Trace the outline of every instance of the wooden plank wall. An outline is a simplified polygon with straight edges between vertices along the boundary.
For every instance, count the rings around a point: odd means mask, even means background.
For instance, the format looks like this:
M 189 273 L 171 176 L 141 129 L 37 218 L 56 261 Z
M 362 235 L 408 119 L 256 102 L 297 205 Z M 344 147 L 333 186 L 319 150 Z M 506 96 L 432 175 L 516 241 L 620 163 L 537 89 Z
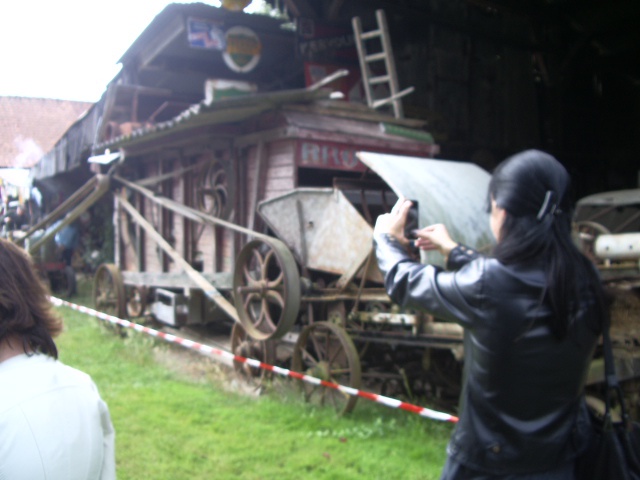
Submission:
M 267 168 L 263 169 L 265 186 L 264 195 L 264 199 L 268 199 L 286 193 L 294 188 L 297 183 L 297 176 L 295 166 L 295 140 L 291 139 L 285 139 L 272 142 L 268 145 Z
M 268 145 L 263 142 L 262 144 L 255 144 L 250 146 L 243 152 L 246 165 L 245 175 L 245 194 L 246 200 L 245 207 L 246 209 L 244 218 L 247 219 L 247 228 L 254 229 L 258 228 L 258 216 L 255 208 L 259 199 L 263 197 L 264 185 L 258 178 L 262 174 L 258 171 L 266 169 Z M 262 157 L 262 162 L 260 165 L 260 157 Z
M 161 255 L 155 242 L 150 235 L 144 235 L 144 263 L 146 272 L 161 273 L 162 271 Z M 141 201 L 144 206 L 145 217 L 147 221 L 153 225 L 156 230 L 160 231 L 161 219 L 161 210 L 152 202 L 146 198 Z M 144 167 L 145 177 L 151 177 L 159 175 L 160 170 L 158 162 L 148 162 Z
M 194 242 L 193 244 L 194 254 L 203 260 L 203 271 L 208 273 L 215 272 L 217 268 L 217 247 L 215 227 L 209 225 L 205 225 L 192 221 L 191 225 Z M 192 179 L 192 193 L 190 206 L 197 209 L 198 208 L 197 195 L 197 190 L 203 186 L 200 183 L 205 177 L 208 167 L 215 159 L 214 152 L 210 150 L 206 150 L 193 157 L 192 164 L 203 164 L 202 168 L 199 168 L 190 174 Z
M 231 147 L 216 152 L 216 161 L 222 162 L 227 171 L 228 191 L 228 202 L 235 206 L 226 220 L 234 223 L 241 224 L 242 219 L 239 216 L 236 205 L 238 205 L 238 196 L 245 195 L 246 190 L 244 186 L 238 183 L 238 171 L 237 158 L 232 151 L 236 147 L 230 146 Z M 215 234 L 219 238 L 215 239 L 218 253 L 216 257 L 216 271 L 221 272 L 232 272 L 234 268 L 236 255 L 236 246 L 234 243 L 236 239 L 236 235 L 233 231 L 224 228 L 216 227 Z
M 256 209 L 258 203 L 262 200 L 283 194 L 293 189 L 297 184 L 297 177 L 295 163 L 295 139 L 285 139 L 272 142 L 264 142 L 252 145 L 244 153 L 244 159 L 246 166 L 244 181 L 245 211 L 246 227 L 259 232 L 263 232 L 263 223 Z
M 233 188 L 229 186 L 229 201 L 244 208 L 243 215 L 239 215 L 237 209 L 232 210 L 228 220 L 250 228 L 261 227 L 255 208 L 257 201 L 284 194 L 296 187 L 297 181 L 295 162 L 295 139 L 284 139 L 250 146 L 240 155 L 245 167 L 237 170 L 243 174 Z M 233 272 L 237 255 L 237 234 L 227 229 L 186 221 L 181 215 L 164 210 L 149 200 L 143 198 L 139 201 L 145 217 L 186 260 L 193 261 L 197 252 L 203 263 L 203 271 L 208 273 L 223 272 Z M 238 161 L 227 148 L 214 151 L 208 150 L 189 156 L 180 156 L 174 153 L 167 155 L 162 160 L 148 156 L 142 168 L 143 178 L 150 178 L 198 163 L 222 162 L 227 169 L 238 168 L 232 163 Z M 205 167 L 165 181 L 158 191 L 163 195 L 197 209 L 196 193 L 198 180 L 207 172 Z M 143 270 L 150 273 L 177 272 L 182 271 L 172 260 L 163 264 L 162 253 L 149 235 L 143 235 Z M 121 235 L 123 255 L 122 264 L 126 271 L 138 271 L 137 255 L 134 250 L 135 236 L 126 239 Z M 258 168 L 258 156 L 263 158 L 262 165 Z M 241 203 L 234 196 L 243 195 Z M 125 221 L 120 221 L 121 229 L 126 226 Z M 227 176 L 233 180 L 233 173 Z M 261 147 L 262 153 L 257 152 Z
M 172 214 L 171 230 L 172 238 L 168 239 L 172 245 L 187 261 L 191 260 L 189 257 L 190 250 L 188 245 L 185 245 L 185 235 L 184 224 L 182 216 L 175 213 Z M 170 190 L 169 194 L 173 200 L 183 202 L 185 177 L 183 175 L 179 177 L 174 177 L 168 181 Z M 164 166 L 170 171 L 175 171 L 184 167 L 183 162 L 181 158 L 171 158 Z M 181 272 L 182 268 L 174 262 L 172 260 L 169 264 L 169 272 Z

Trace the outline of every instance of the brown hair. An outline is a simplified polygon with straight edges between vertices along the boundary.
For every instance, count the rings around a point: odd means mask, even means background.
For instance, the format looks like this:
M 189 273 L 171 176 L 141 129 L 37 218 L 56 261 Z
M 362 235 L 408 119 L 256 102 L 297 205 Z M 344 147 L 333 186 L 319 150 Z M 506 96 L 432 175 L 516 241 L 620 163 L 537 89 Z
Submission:
M 55 315 L 49 299 L 49 290 L 40 277 L 31 259 L 26 252 L 9 241 L 0 238 L 0 343 L 9 338 L 20 338 L 25 353 L 34 352 L 40 352 L 55 358 L 58 356 L 57 347 L 52 339 L 62 331 L 62 321 Z

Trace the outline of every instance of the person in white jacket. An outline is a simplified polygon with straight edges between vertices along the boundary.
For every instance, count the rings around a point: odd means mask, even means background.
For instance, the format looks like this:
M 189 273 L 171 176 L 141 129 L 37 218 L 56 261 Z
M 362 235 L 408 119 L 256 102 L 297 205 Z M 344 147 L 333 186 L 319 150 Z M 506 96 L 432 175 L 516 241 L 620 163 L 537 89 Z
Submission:
M 53 339 L 62 329 L 62 322 L 54 313 L 49 301 L 47 288 L 38 276 L 30 258 L 25 251 L 8 241 L 0 239 L 0 479 L 21 480 L 110 480 L 116 478 L 115 457 L 115 435 L 108 408 L 89 375 L 65 365 L 58 360 L 58 351 Z

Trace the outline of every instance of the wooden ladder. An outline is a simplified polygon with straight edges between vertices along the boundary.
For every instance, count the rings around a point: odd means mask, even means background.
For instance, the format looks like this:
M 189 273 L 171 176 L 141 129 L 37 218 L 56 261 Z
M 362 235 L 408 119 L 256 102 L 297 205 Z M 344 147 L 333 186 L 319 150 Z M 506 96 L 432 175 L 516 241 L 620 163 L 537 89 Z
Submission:
M 368 105 L 374 110 L 392 103 L 395 118 L 404 118 L 401 98 L 414 91 L 414 86 L 401 91 L 399 89 L 394 58 L 385 14 L 383 10 L 376 10 L 376 16 L 378 28 L 368 32 L 363 32 L 360 18 L 355 16 L 352 20 L 355 40 L 358 53 L 362 77 Z M 374 86 L 387 83 L 390 94 L 390 97 L 375 99 L 374 94 Z M 369 65 L 374 63 L 380 63 L 384 65 L 384 73 L 374 76 Z M 377 39 L 381 50 L 369 53 L 366 46 L 368 41 Z M 374 42 L 369 42 L 371 48 Z

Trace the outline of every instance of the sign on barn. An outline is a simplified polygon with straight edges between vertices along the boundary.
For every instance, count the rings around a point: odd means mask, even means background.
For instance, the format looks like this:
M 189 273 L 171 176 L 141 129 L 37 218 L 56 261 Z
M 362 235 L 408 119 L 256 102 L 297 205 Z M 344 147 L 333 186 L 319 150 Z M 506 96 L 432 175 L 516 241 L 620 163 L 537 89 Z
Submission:
M 301 167 L 339 170 L 354 171 L 363 171 L 367 168 L 359 161 L 355 155 L 356 151 L 352 146 L 338 143 L 309 140 L 303 140 L 298 143 L 298 147 L 296 155 L 297 161 L 297 165 Z

